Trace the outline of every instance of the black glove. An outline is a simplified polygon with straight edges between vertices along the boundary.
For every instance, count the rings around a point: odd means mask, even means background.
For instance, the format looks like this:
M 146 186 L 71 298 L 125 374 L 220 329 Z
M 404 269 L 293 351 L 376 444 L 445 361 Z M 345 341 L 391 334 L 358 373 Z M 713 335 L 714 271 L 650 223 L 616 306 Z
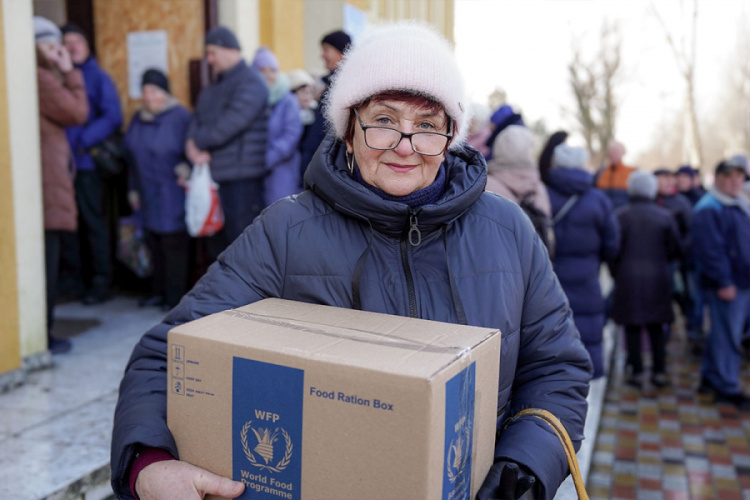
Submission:
M 476 496 L 476 500 L 514 500 L 518 499 L 531 488 L 532 497 L 537 498 L 538 494 L 537 479 L 527 468 L 513 461 L 501 460 L 495 463 L 491 468 Z

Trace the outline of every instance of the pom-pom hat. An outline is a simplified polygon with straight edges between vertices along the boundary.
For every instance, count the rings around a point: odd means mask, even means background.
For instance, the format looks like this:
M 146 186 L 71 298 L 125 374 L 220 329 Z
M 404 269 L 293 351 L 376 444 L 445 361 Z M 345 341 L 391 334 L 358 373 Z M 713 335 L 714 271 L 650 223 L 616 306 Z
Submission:
M 441 104 L 450 118 L 454 121 L 454 137 L 448 149 L 454 150 L 461 147 L 468 133 L 469 108 L 464 89 L 464 85 L 451 47 L 447 40 L 434 29 L 425 24 L 412 21 L 403 21 L 374 27 L 362 35 L 345 54 L 344 58 L 333 80 L 325 107 L 325 114 L 337 137 L 344 139 L 350 115 L 350 109 L 377 94 L 386 91 L 400 91 L 411 92 L 434 100 Z

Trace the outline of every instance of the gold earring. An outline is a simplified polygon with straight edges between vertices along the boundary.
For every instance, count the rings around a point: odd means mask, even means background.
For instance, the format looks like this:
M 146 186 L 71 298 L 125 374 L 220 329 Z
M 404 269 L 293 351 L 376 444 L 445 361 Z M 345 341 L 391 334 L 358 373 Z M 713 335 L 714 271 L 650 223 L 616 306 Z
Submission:
M 345 154 L 346 158 L 346 162 L 351 175 L 353 175 L 354 167 L 353 154 L 351 158 L 350 157 L 348 151 L 346 151 Z

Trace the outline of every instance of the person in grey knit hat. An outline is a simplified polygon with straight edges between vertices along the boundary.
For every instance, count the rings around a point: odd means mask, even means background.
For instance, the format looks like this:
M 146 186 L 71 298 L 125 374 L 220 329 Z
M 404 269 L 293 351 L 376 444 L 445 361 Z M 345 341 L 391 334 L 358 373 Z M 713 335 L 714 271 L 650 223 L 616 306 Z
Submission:
M 638 170 L 633 172 L 628 179 L 627 188 L 628 195 L 632 198 L 644 198 L 650 200 L 655 200 L 658 190 L 658 181 L 655 175 L 649 172 L 641 170 Z
M 665 331 L 664 325 L 674 321 L 672 305 L 672 278 L 670 262 L 680 258 L 684 252 L 676 222 L 670 211 L 656 204 L 655 200 L 658 190 L 658 181 L 652 173 L 637 169 L 628 177 L 627 186 L 629 203 L 619 208 L 616 213 L 620 227 L 622 246 L 619 254 L 610 266 L 615 282 L 612 316 L 613 320 L 624 327 L 627 341 L 627 384 L 640 389 L 645 382 L 644 369 L 641 354 L 641 330 L 646 328 L 652 349 L 652 363 L 651 384 L 658 388 L 668 385 L 669 381 L 666 370 Z
M 498 425 L 486 437 L 473 439 L 471 417 L 451 419 L 446 427 L 463 443 L 462 460 L 446 458 L 443 465 L 456 479 L 437 486 L 444 497 L 488 499 L 530 497 L 552 499 L 568 472 L 566 452 L 555 432 L 537 417 L 518 413 L 531 406 L 555 413 L 577 446 L 582 440 L 591 363 L 574 325 L 572 314 L 540 238 L 520 208 L 505 198 L 485 191 L 486 165 L 481 153 L 464 144 L 469 120 L 463 81 L 450 43 L 435 29 L 422 23 L 398 22 L 370 28 L 348 50 L 331 87 L 326 110 L 331 130 L 305 172 L 306 191 L 274 202 L 253 221 L 171 313 L 136 345 L 121 386 L 112 439 L 112 479 L 118 497 L 193 498 L 205 493 L 234 498 L 269 482 L 268 470 L 256 469 L 258 480 L 236 473 L 232 481 L 177 460 L 179 449 L 166 424 L 167 332 L 174 326 L 213 313 L 272 297 L 449 323 L 490 327 L 505 332 L 498 372 L 485 374 L 498 382 L 498 393 L 486 396 L 493 406 L 487 416 Z M 290 485 L 285 491 L 303 491 L 306 498 L 407 498 L 436 496 L 434 485 L 419 490 L 396 461 L 388 471 L 373 468 L 370 451 L 361 439 L 363 421 L 350 421 L 337 429 L 354 452 L 335 464 L 344 481 L 325 481 L 332 465 L 314 462 L 315 447 L 308 447 L 308 459 L 295 451 L 289 471 L 309 470 L 284 476 Z M 301 413 L 301 392 L 277 391 L 275 403 Z M 414 449 L 430 449 L 426 436 L 415 436 Z M 370 430 L 388 442 L 386 426 Z M 237 408 L 236 420 L 256 418 Z M 218 443 L 207 443 L 206 456 L 215 454 Z M 249 393 L 246 409 L 258 395 Z M 471 472 L 489 471 L 484 479 Z

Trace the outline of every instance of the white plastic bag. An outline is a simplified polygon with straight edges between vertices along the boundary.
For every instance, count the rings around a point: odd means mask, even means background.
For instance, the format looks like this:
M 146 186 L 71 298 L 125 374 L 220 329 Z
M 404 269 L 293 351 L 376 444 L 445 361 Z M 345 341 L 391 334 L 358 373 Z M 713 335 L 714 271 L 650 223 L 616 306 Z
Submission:
M 210 236 L 221 230 L 224 224 L 224 216 L 222 211 L 218 193 L 218 185 L 212 180 L 209 164 L 199 164 L 194 166 L 190 179 L 186 183 L 186 223 L 188 232 L 192 237 Z

